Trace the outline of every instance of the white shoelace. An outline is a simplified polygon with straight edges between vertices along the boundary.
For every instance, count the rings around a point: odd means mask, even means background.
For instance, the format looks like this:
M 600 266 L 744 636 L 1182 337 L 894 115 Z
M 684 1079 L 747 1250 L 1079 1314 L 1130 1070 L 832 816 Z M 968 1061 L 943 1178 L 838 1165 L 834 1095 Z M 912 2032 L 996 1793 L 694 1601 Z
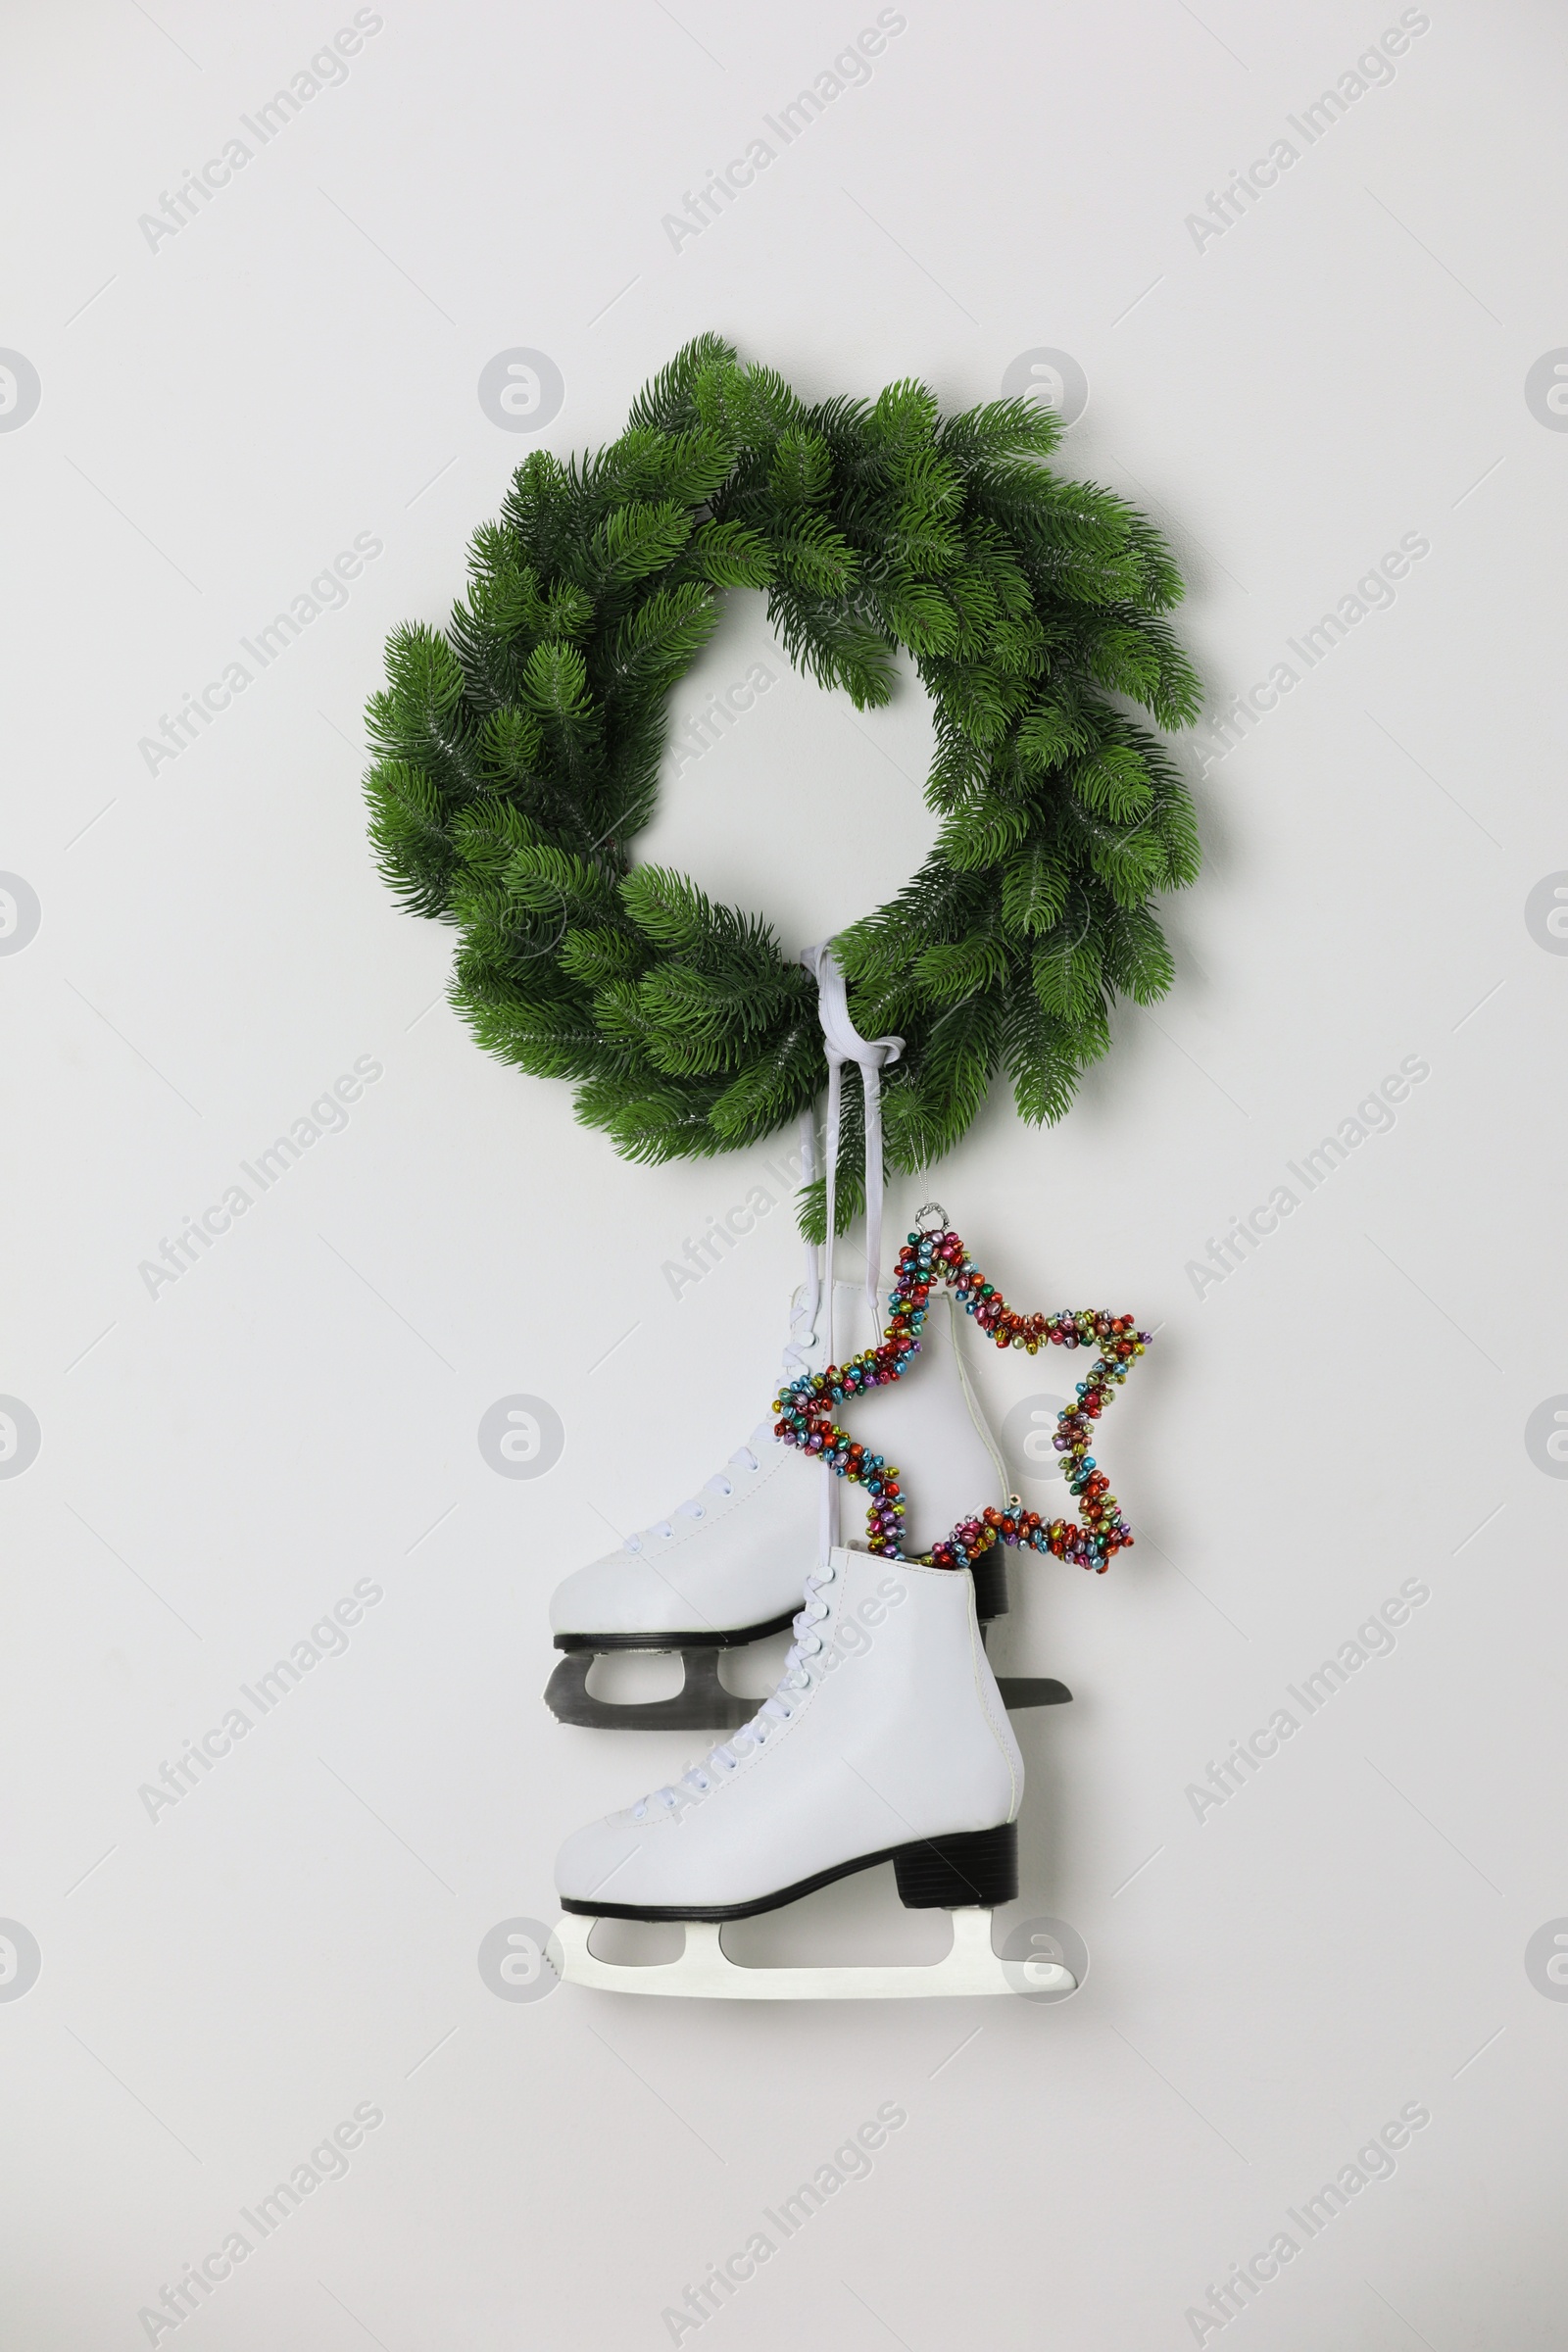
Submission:
M 842 1117 L 842 1072 L 848 1060 L 860 1069 L 863 1091 L 866 1294 L 873 1331 L 879 1331 L 883 1198 L 884 1194 L 879 1073 L 902 1054 L 904 1039 L 894 1036 L 869 1041 L 859 1036 L 849 1014 L 845 979 L 830 944 L 808 949 L 800 958 L 816 979 L 828 1078 L 824 1146 L 827 1230 L 823 1257 L 808 1244 L 806 1283 L 791 1311 L 790 1336 L 782 1355 L 786 1381 L 808 1369 L 820 1336 L 825 1338 L 824 1361 L 836 1361 L 834 1288 L 836 1183 Z M 680 1503 L 670 1515 L 626 1539 L 626 1550 L 638 1554 L 649 1540 L 672 1541 L 676 1516 L 700 1522 L 709 1510 L 708 1496 L 726 1500 L 733 1491 L 729 1470 L 757 1471 L 760 1462 L 750 1446 L 731 1456 L 726 1468 L 706 1482 L 704 1492 Z M 820 1563 L 825 1564 L 837 1540 L 837 1482 L 824 1464 L 819 1538 Z M 815 1117 L 809 1108 L 802 1115 L 800 1137 L 803 1186 L 815 1176 Z
M 783 1350 L 782 1367 L 785 1382 L 809 1369 L 818 1339 L 817 1326 L 821 1300 L 818 1265 L 815 1250 L 807 1245 L 807 1282 L 791 1306 L 790 1335 Z M 725 1468 L 705 1482 L 704 1492 L 680 1503 L 670 1515 L 625 1539 L 625 1549 L 638 1554 L 648 1539 L 673 1540 L 675 1516 L 701 1521 L 709 1509 L 704 1494 L 726 1500 L 735 1489 L 730 1471 L 756 1472 L 760 1465 L 758 1454 L 749 1444 L 730 1456 Z M 800 1136 L 803 1185 L 812 1181 L 815 1171 L 815 1137 L 813 1116 L 808 1109 L 802 1117 Z M 754 1436 L 761 1437 L 768 1425 L 761 1425 Z
M 634 1553 L 640 1552 L 649 1537 L 669 1541 L 674 1535 L 673 1519 L 676 1515 L 699 1521 L 706 1516 L 709 1505 L 704 1495 L 725 1500 L 734 1493 L 734 1482 L 728 1472 L 755 1472 L 761 1466 L 759 1455 L 750 1445 L 743 1446 L 730 1456 L 725 1468 L 706 1481 L 702 1493 L 683 1501 L 670 1516 L 625 1539 L 625 1548 Z
M 905 1040 L 895 1036 L 870 1041 L 859 1036 L 849 1014 L 844 975 L 829 944 L 807 950 L 800 959 L 816 977 L 828 1079 L 824 1141 L 826 1232 L 822 1262 L 808 1244 L 806 1285 L 791 1316 L 791 1337 L 784 1352 L 787 1372 L 806 1369 L 818 1340 L 818 1320 L 825 1315 L 825 1361 L 835 1361 L 834 1262 L 837 1172 L 842 1117 L 842 1075 L 845 1061 L 856 1061 L 862 1078 L 865 1154 L 866 1296 L 874 1329 L 880 1330 L 881 1233 L 884 1190 L 880 1103 L 880 1071 L 901 1056 Z M 708 1794 L 719 1779 L 735 1771 L 745 1753 L 754 1752 L 795 1712 L 787 1694 L 808 1690 L 813 1679 L 808 1661 L 824 1647 L 816 1628 L 831 1612 L 817 1594 L 836 1575 L 831 1553 L 837 1538 L 837 1481 L 823 1463 L 819 1567 L 806 1580 L 803 1608 L 792 1621 L 793 1639 L 779 1685 L 751 1720 L 673 1783 L 643 1797 L 632 1809 L 633 1818 L 642 1822 L 655 1804 L 667 1813 Z M 801 1122 L 802 1182 L 809 1184 L 815 1173 L 814 1114 L 808 1109 Z M 700 1495 L 678 1506 L 681 1513 L 700 1520 L 708 1508 Z M 727 1497 L 733 1487 L 721 1474 L 707 1483 L 709 1491 Z M 758 1467 L 751 1447 L 731 1457 L 731 1466 Z M 643 1532 L 668 1539 L 674 1532 L 670 1520 Z M 628 1539 L 628 1549 L 640 1549 L 642 1536 Z
M 791 1339 L 784 1351 L 786 1372 L 795 1374 L 810 1368 L 808 1351 L 816 1347 L 817 1335 L 816 1325 L 821 1303 L 820 1266 L 814 1245 L 806 1243 L 806 1278 L 800 1301 L 791 1308 Z M 813 1107 L 808 1106 L 801 1114 L 798 1130 L 802 1187 L 808 1187 L 815 1177 L 815 1124 Z
M 868 1041 L 860 1036 L 850 1017 L 844 974 L 829 944 L 806 950 L 800 958 L 818 982 L 818 1010 L 828 1070 L 827 1109 L 824 1143 L 826 1212 L 826 1269 L 824 1278 L 829 1360 L 834 1360 L 832 1274 L 836 1217 L 836 1186 L 842 1107 L 842 1075 L 845 1063 L 853 1060 L 861 1072 L 863 1098 L 866 1298 L 875 1318 L 880 1302 L 882 1221 L 884 1188 L 880 1100 L 880 1072 L 901 1057 L 905 1041 L 896 1035 Z
M 846 1061 L 854 1060 L 860 1071 L 863 1094 L 865 1254 L 865 1293 L 874 1333 L 881 1330 L 880 1291 L 884 1183 L 880 1099 L 880 1072 L 901 1056 L 905 1041 L 896 1035 L 869 1041 L 860 1036 L 849 1015 L 845 978 L 830 944 L 805 950 L 800 959 L 818 981 L 818 1013 L 828 1070 L 824 1149 L 825 1202 L 824 1299 L 825 1361 L 838 1362 L 835 1329 L 833 1265 L 836 1237 L 836 1189 L 842 1115 L 842 1075 Z M 819 1561 L 826 1563 L 839 1537 L 838 1483 L 825 1462 L 820 1468 Z
M 803 1607 L 792 1622 L 793 1642 L 786 1657 L 784 1674 L 772 1694 L 761 1703 L 757 1715 L 681 1775 L 678 1783 L 666 1785 L 639 1800 L 631 1809 L 633 1820 L 646 1821 L 653 1806 L 669 1813 L 710 1793 L 716 1782 L 728 1777 L 748 1754 L 763 1747 L 777 1726 L 788 1723 L 796 1709 L 790 1698 L 809 1690 L 813 1677 L 808 1660 L 821 1653 L 824 1642 L 816 1628 L 830 1615 L 829 1604 L 818 1597 L 819 1589 L 834 1580 L 837 1570 L 831 1561 L 807 1578 Z

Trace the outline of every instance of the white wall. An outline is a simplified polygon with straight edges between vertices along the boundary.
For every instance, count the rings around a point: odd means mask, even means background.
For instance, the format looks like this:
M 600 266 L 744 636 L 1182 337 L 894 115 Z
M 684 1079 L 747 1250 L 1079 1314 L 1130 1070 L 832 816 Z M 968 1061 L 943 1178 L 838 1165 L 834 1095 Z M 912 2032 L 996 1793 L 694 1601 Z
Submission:
M 354 13 L 92 0 L 10 26 L 6 343 L 37 369 L 38 411 L 0 442 L 9 722 L 0 861 L 37 895 L 37 935 L 4 962 L 9 1162 L 2 1389 L 37 1416 L 38 1458 L 1 1487 L 6 1831 L 0 1912 L 37 1939 L 38 1982 L 1 2008 L 9 2342 L 39 2352 L 172 2339 L 137 2317 L 360 2104 L 384 2121 L 176 2332 L 221 2350 L 708 2344 L 1136 2346 L 1537 2347 L 1559 2340 L 1565 1989 L 1526 1946 L 1568 1910 L 1561 1823 L 1563 1468 L 1525 1433 L 1564 1396 L 1562 944 L 1526 906 L 1568 862 L 1561 804 L 1563 416 L 1546 403 L 1562 312 L 1564 30 L 1555 11 L 1436 0 L 1392 71 L 1310 144 L 1290 124 L 1401 16 L 1389 7 L 908 5 L 880 57 L 712 225 L 675 247 L 662 220 L 877 17 L 874 8 L 385 6 L 346 72 L 263 145 L 240 127 Z M 540 1706 L 553 1582 L 707 1475 L 766 1403 L 797 1250 L 783 1206 L 678 1300 L 662 1265 L 760 1180 L 765 1153 L 649 1172 L 574 1125 L 565 1094 L 484 1059 L 442 1003 L 451 935 L 396 913 L 364 844 L 361 712 L 394 622 L 445 614 L 468 536 L 533 441 L 494 424 L 475 388 L 494 355 L 540 350 L 564 380 L 549 447 L 608 439 L 644 374 L 709 325 L 815 395 L 920 373 L 951 407 L 995 396 L 1020 354 L 1069 353 L 1090 386 L 1063 462 L 1136 498 L 1170 530 L 1193 588 L 1182 621 L 1214 711 L 1286 662 L 1300 679 L 1222 760 L 1189 745 L 1207 864 L 1169 914 L 1180 977 L 1162 1007 L 1118 1014 L 1116 1047 L 1060 1131 L 1025 1131 L 1000 1093 L 958 1153 L 897 1200 L 901 1222 L 931 1189 L 1016 1299 L 1133 1308 L 1159 1338 L 1115 1414 L 1106 1454 L 1142 1541 L 1105 1579 L 1021 1568 L 999 1661 L 1069 1681 L 1075 1705 L 1018 1719 L 1030 1772 L 1021 1918 L 1068 1921 L 1093 1956 L 1073 2001 L 761 2009 L 490 1991 L 475 1954 L 498 1922 L 548 1917 L 560 1836 L 678 1768 L 690 1740 L 565 1732 Z M 886 896 L 928 840 L 918 698 L 864 721 L 788 672 L 754 601 L 737 603 L 680 709 L 771 660 L 769 696 L 671 788 L 649 843 L 805 941 Z M 363 1579 L 380 1591 L 350 1638 L 178 1803 L 150 1816 L 137 1790 Z M 363 1055 L 380 1067 L 349 1118 L 155 1298 L 137 1267 Z M 662 2317 L 884 2102 L 907 2115 L 877 2157 L 700 2328 Z M 176 760 L 137 748 L 362 533 L 381 552 Z M 780 1936 L 825 1952 L 927 1948 L 880 1881 L 825 1894 Z M 481 1414 L 519 1392 L 560 1412 L 565 1453 L 538 1482 L 498 1478 L 475 1444 Z M 1409 1057 L 1429 1073 L 1313 1195 L 1287 1171 Z M 1431 2118 L 1316 2238 L 1288 2217 L 1407 2106 Z M 1428 550 L 1311 672 L 1288 648 L 1409 533 Z M 1427 1597 L 1314 1717 L 1287 1694 L 1412 1579 Z M 1237 1271 L 1198 1292 L 1190 1261 L 1282 1183 L 1300 1204 Z M 252 157 L 175 235 L 137 222 L 238 130 Z M 1280 137 L 1298 157 L 1223 235 L 1187 218 Z M 1298 1730 L 1223 1805 L 1188 1791 L 1281 1706 Z M 1282 2230 L 1298 2249 L 1239 2319 L 1189 2315 Z

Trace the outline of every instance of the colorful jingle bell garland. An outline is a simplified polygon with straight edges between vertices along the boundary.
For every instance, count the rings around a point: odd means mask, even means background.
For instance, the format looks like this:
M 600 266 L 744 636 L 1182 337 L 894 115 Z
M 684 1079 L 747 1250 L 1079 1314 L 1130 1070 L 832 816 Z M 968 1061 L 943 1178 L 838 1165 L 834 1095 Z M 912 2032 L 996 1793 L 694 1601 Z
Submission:
M 793 1381 L 774 1401 L 776 1438 L 819 1459 L 868 1494 L 868 1549 L 881 1556 L 901 1559 L 904 1509 L 899 1472 L 833 1423 L 832 1406 L 902 1377 L 917 1353 L 931 1291 L 944 1283 L 996 1345 L 1037 1354 L 1043 1346 L 1099 1347 L 1098 1359 L 1076 1391 L 1077 1402 L 1060 1412 L 1054 1446 L 1061 1453 L 1068 1490 L 1078 1498 L 1081 1526 L 1023 1509 L 1015 1495 L 1004 1512 L 988 1505 L 980 1516 L 962 1521 L 925 1556 L 927 1564 L 945 1568 L 968 1567 L 1000 1540 L 1103 1572 L 1116 1552 L 1133 1544 L 1133 1535 L 1089 1448 L 1093 1427 L 1152 1339 L 1131 1318 L 1089 1309 L 1025 1316 L 1010 1307 L 966 1252 L 960 1238 L 944 1224 L 939 1231 L 912 1230 L 899 1255 L 888 1320 L 881 1342 L 844 1364 Z

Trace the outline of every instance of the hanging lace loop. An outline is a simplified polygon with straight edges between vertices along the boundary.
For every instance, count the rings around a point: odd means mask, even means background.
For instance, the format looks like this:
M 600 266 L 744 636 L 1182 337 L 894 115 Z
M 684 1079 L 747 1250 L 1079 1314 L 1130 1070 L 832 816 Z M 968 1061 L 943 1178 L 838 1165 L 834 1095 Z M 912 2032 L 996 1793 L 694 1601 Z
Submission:
M 900 1057 L 906 1041 L 896 1035 L 870 1041 L 860 1036 L 850 1015 L 844 975 L 830 942 L 805 950 L 800 959 L 817 981 L 819 1016 L 828 1070 L 824 1146 L 825 1208 L 824 1269 L 821 1278 L 827 1361 L 837 1361 L 833 1269 L 836 1239 L 837 1176 L 842 1119 L 842 1081 L 845 1062 L 854 1061 L 860 1071 L 863 1096 L 865 1252 L 865 1293 L 874 1328 L 880 1328 L 880 1290 L 884 1182 L 880 1098 L 882 1070 Z M 833 1476 L 823 1470 L 818 1549 L 825 1563 L 837 1539 L 838 1495 Z M 813 1284 L 816 1259 L 811 1251 Z
M 837 1172 L 842 1114 L 842 1074 L 846 1061 L 854 1061 L 860 1070 L 863 1094 L 866 1298 L 874 1312 L 879 1306 L 884 1178 L 880 1099 L 882 1070 L 901 1057 L 906 1040 L 895 1035 L 869 1041 L 858 1034 L 850 1015 L 844 975 L 830 942 L 806 950 L 800 959 L 818 983 L 818 1009 L 828 1069 L 826 1131 L 824 1141 L 826 1214 L 826 1270 L 824 1278 L 829 1351 L 832 1355 L 832 1269 L 835 1241 Z
M 821 1284 L 818 1254 L 813 1243 L 806 1242 L 806 1276 L 801 1302 L 792 1309 L 790 1340 L 785 1349 L 786 1359 L 804 1370 L 817 1339 L 817 1323 L 821 1302 Z M 815 1176 L 815 1122 L 813 1109 L 809 1106 L 802 1112 L 799 1124 L 799 1147 L 802 1188 L 808 1188 Z

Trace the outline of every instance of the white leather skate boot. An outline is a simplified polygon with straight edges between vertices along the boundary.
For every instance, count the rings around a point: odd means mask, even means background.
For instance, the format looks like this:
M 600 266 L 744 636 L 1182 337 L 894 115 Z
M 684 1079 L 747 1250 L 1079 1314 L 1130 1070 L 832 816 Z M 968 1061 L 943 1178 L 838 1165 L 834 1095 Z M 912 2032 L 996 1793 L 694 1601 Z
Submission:
M 1017 1893 L 1016 1823 L 1025 1782 L 1021 1758 L 982 1644 L 971 1576 L 838 1547 L 808 1580 L 785 1679 L 749 1723 L 672 1785 L 574 1834 L 558 1856 L 557 1881 L 564 1911 L 552 1956 L 567 1981 L 616 1989 L 767 1999 L 988 1992 L 1016 1988 L 990 1946 L 989 1907 Z M 760 1970 L 733 1965 L 719 1947 L 720 1923 L 778 1908 L 830 1882 L 891 1859 L 904 1905 L 956 1911 L 954 1950 L 934 1967 Z M 682 1958 L 664 1967 L 624 1967 L 601 1961 L 587 1949 L 592 1921 L 604 1918 L 689 1922 Z
M 745 1722 L 757 1700 L 735 1695 L 719 1682 L 717 1653 L 784 1632 L 801 1606 L 805 1568 L 818 1552 L 821 1482 L 813 1464 L 777 1443 L 771 1419 L 760 1425 L 700 1493 L 607 1555 L 567 1576 L 551 1600 L 554 1644 L 565 1653 L 546 1688 L 546 1701 L 564 1722 L 593 1728 L 724 1730 Z M 906 1547 L 917 1552 L 943 1538 L 960 1517 L 1005 1497 L 1005 1475 L 959 1351 L 963 1320 L 945 1296 L 933 1303 L 919 1362 L 897 1387 L 874 1392 L 849 1410 L 857 1438 L 906 1469 L 909 1494 Z M 623 1705 L 599 1699 L 585 1688 L 596 1655 L 638 1650 L 681 1651 L 686 1675 L 682 1690 L 671 1698 Z M 833 1346 L 842 1356 L 873 1344 L 881 1332 L 862 1293 L 846 1284 L 834 1286 Z M 826 1363 L 826 1317 L 815 1315 L 808 1297 L 798 1293 L 785 1376 Z M 1006 1610 L 1005 1570 L 1000 1558 L 980 1564 L 983 1619 Z M 1047 1684 L 1015 1701 L 1028 1704 L 1066 1694 L 1059 1684 Z

